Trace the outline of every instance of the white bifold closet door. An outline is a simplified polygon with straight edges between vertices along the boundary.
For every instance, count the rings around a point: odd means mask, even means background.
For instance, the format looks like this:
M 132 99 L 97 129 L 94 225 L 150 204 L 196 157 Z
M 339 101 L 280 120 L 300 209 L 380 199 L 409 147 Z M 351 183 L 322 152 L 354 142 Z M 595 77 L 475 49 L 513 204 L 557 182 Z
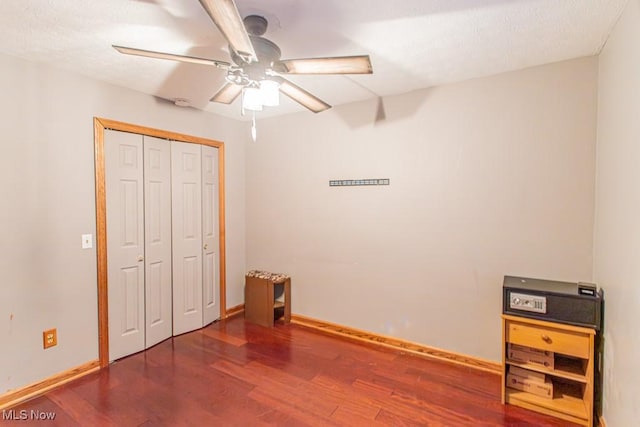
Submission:
M 219 294 L 219 267 L 218 196 L 218 151 L 212 147 L 176 142 L 172 142 L 171 149 L 172 166 L 173 280 L 173 334 L 177 335 L 197 329 L 219 318 L 220 313 Z
M 173 317 L 174 323 L 173 334 L 177 335 L 203 327 L 202 295 L 203 291 L 202 250 L 202 205 L 201 146 L 192 144 L 174 142 L 171 147 L 172 169 L 173 250 Z
M 219 233 L 218 198 L 219 194 L 218 179 L 218 152 L 216 148 L 202 145 L 202 199 L 203 203 L 202 210 L 203 264 L 203 325 L 207 325 L 220 317 L 220 304 L 218 298 L 220 291 L 219 286 L 220 282 L 219 275 Z
M 171 229 L 170 146 L 168 141 L 124 132 L 105 131 L 105 164 L 107 204 L 107 231 L 109 338 L 109 359 L 113 360 L 145 349 L 171 336 L 172 329 L 171 306 Z
M 197 329 L 219 318 L 220 314 L 219 292 L 220 275 L 218 196 L 218 150 L 212 147 L 166 140 L 122 132 L 106 130 L 105 135 L 105 161 L 107 213 L 108 314 L 109 318 L 109 359 L 114 360 L 145 349 L 170 337 Z
M 145 339 L 145 321 L 144 306 L 145 302 L 144 271 L 144 218 L 143 145 L 141 136 L 120 132 L 106 131 L 104 139 L 109 141 L 105 146 L 105 180 L 107 200 L 107 232 L 109 341 L 109 359 L 114 360 L 118 358 L 144 349 Z
M 145 233 L 145 306 L 146 330 L 145 348 L 148 348 L 172 336 L 172 277 L 171 192 L 171 160 L 170 141 L 152 137 L 144 136 L 144 175 L 145 209 L 144 213 Z

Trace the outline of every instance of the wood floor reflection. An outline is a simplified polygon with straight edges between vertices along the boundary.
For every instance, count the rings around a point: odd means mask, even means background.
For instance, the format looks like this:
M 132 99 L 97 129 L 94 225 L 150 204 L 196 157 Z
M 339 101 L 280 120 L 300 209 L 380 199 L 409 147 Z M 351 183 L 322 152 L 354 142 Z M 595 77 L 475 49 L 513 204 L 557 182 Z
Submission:
M 500 402 L 500 379 L 497 375 L 438 361 L 432 361 L 330 336 L 293 324 L 267 328 L 247 323 L 240 316 L 166 341 L 144 352 L 127 357 L 106 368 L 14 408 L 17 415 L 22 411 L 56 412 L 54 421 L 20 421 L 18 425 L 103 426 L 332 426 L 568 426 L 566 422 L 512 406 L 503 406 Z M 0 421 L 9 425 L 18 422 Z

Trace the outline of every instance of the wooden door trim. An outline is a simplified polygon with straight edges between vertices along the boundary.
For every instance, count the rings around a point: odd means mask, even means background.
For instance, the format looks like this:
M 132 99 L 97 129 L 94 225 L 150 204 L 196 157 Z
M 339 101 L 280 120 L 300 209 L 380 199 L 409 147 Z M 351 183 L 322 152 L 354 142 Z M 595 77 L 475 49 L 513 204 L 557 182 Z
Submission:
M 106 367 L 109 362 L 108 313 L 107 252 L 106 210 L 105 166 L 104 147 L 104 130 L 108 129 L 155 137 L 170 140 L 210 146 L 218 148 L 219 212 L 219 223 L 220 283 L 220 317 L 224 319 L 227 315 L 226 308 L 226 256 L 225 211 L 225 190 L 224 143 L 219 141 L 178 133 L 101 118 L 94 116 L 94 149 L 96 204 L 96 237 L 99 338 L 99 362 L 101 367 Z

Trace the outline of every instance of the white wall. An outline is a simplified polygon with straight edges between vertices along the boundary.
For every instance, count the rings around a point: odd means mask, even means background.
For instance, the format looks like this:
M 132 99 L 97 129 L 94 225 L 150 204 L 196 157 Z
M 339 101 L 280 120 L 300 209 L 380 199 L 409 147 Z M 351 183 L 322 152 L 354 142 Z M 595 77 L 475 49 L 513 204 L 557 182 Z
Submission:
M 95 233 L 95 214 L 93 120 L 96 116 L 224 141 L 226 150 L 227 220 L 227 268 L 228 306 L 242 303 L 245 265 L 245 198 L 244 194 L 245 130 L 236 122 L 191 109 L 181 109 L 152 97 L 6 56 L 0 56 L 0 92 L 4 101 L 0 104 L 0 133 L 3 137 L 0 158 L 0 394 L 98 358 L 96 251 L 81 249 L 81 233 Z M 42 350 L 42 330 L 58 328 L 58 347 Z
M 376 102 L 346 105 L 318 115 L 304 113 L 258 121 L 258 143 L 247 145 L 247 266 L 292 274 L 292 310 L 296 313 L 496 361 L 500 360 L 501 284 L 505 274 L 574 281 L 591 280 L 597 81 L 597 58 L 591 57 L 431 89 L 383 99 L 387 119 L 374 123 Z M 329 188 L 329 179 L 390 178 L 391 186 Z
M 640 417 L 640 332 L 640 181 L 640 0 L 631 0 L 613 32 L 600 56 L 597 145 L 596 212 L 594 239 L 594 278 L 605 290 L 604 369 L 604 417 L 610 427 L 637 425 Z

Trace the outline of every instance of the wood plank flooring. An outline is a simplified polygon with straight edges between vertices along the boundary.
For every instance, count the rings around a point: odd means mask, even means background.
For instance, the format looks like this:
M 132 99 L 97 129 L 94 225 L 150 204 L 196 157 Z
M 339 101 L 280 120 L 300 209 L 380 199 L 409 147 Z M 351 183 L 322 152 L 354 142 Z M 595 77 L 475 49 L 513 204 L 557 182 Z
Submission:
M 267 328 L 245 322 L 241 316 L 163 342 L 148 350 L 117 361 L 106 368 L 14 408 L 14 416 L 55 413 L 55 420 L 0 421 L 2 425 L 94 426 L 423 426 L 566 426 L 571 424 L 544 415 L 500 403 L 500 379 L 497 375 L 443 362 L 426 360 L 394 351 L 330 336 L 293 324 Z

